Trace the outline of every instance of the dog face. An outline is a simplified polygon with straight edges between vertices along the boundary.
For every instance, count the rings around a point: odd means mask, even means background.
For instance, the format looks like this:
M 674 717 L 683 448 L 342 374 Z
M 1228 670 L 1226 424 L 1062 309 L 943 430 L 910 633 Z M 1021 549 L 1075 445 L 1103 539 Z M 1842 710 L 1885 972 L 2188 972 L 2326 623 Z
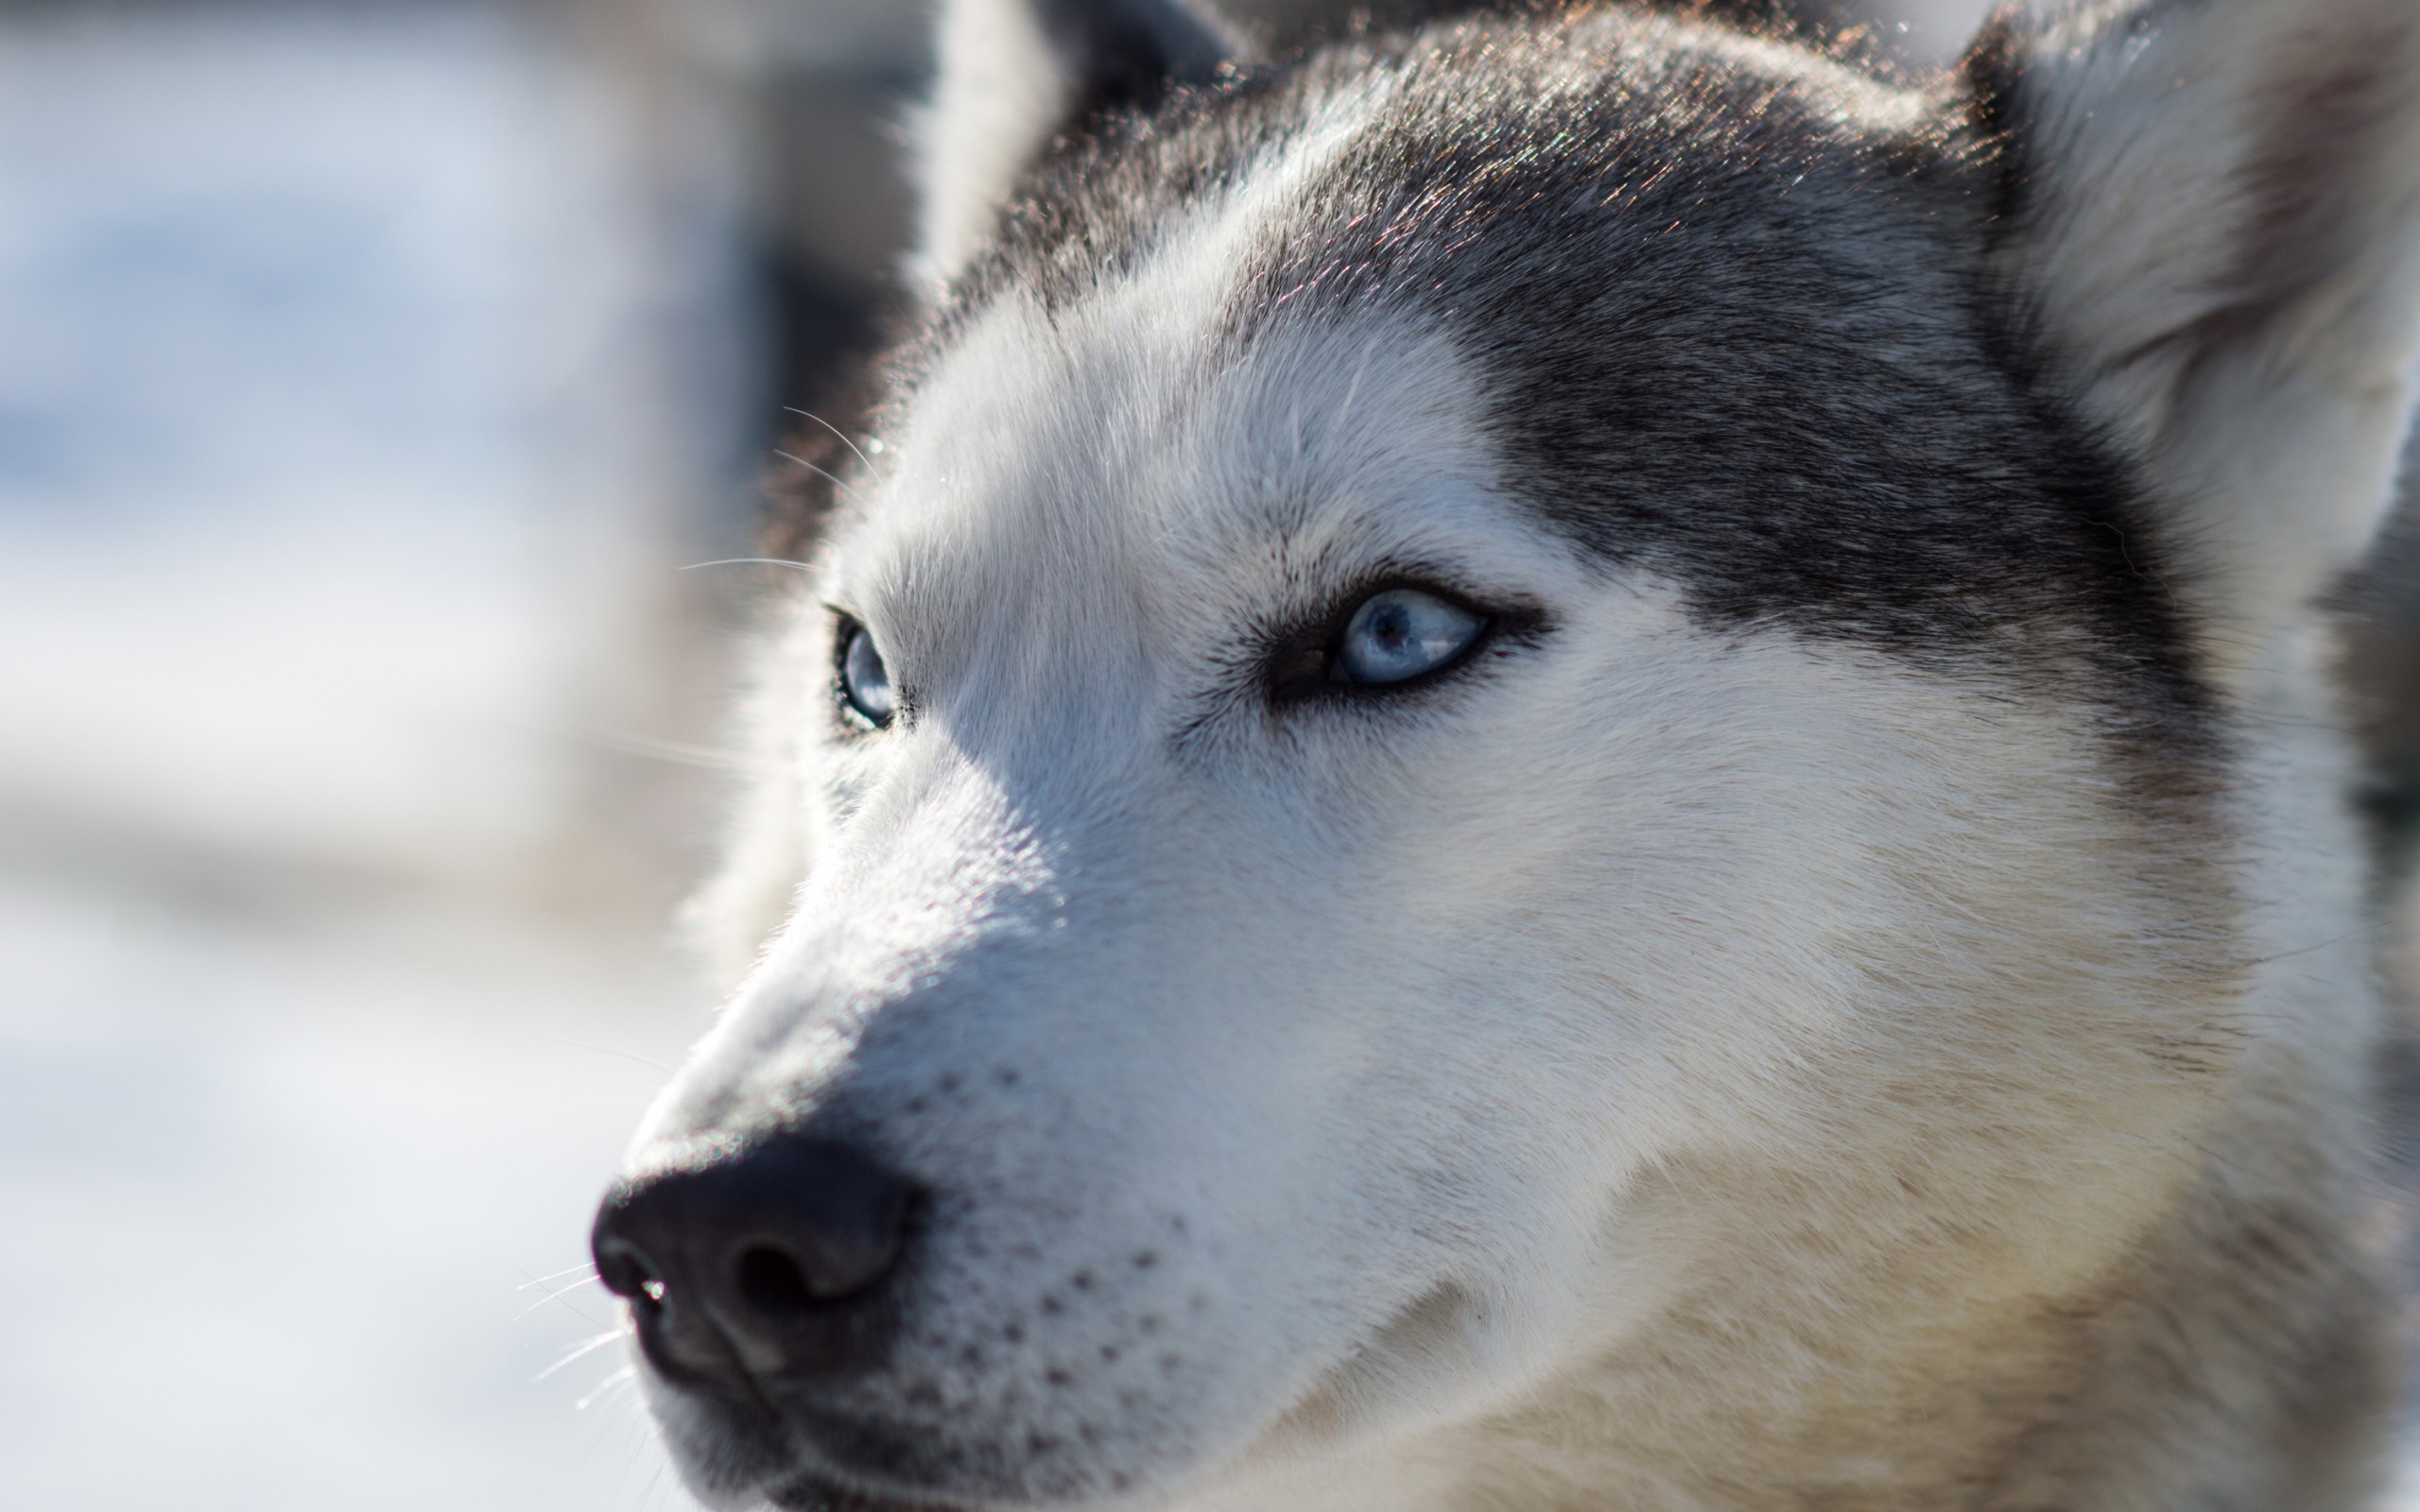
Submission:
M 1935 1169 L 2033 1182 L 2188 1114 L 2198 1088 L 2161 1049 L 2192 1034 L 2123 985 L 2118 934 L 2163 920 L 2073 856 L 2131 857 L 2129 822 L 2075 797 L 2099 782 L 2071 721 L 1782 634 L 1707 632 L 1652 573 L 1604 571 L 1501 496 L 1461 365 L 1432 340 L 1364 330 L 1284 341 L 1182 402 L 1164 392 L 1115 441 L 1098 433 L 1103 404 L 1185 362 L 1133 340 L 1157 291 L 1140 291 L 1086 351 L 1008 307 L 933 378 L 876 508 L 832 544 L 793 675 L 814 686 L 806 752 L 827 836 L 795 915 L 655 1120 L 658 1143 L 809 1123 L 874 1150 L 931 1194 L 897 1279 L 899 1321 L 876 1368 L 799 1394 L 816 1462 L 858 1486 L 1011 1504 L 1081 1500 L 1158 1485 L 1276 1432 L 1332 1438 L 1480 1411 L 1616 1343 L 1715 1258 L 1668 1173 L 1702 1162 L 1878 1175 L 1912 1130 L 1855 1105 L 1915 1097 Z M 1457 608 L 1481 627 L 1446 665 L 1396 685 L 1336 680 L 1360 607 L 1407 593 Z M 878 645 L 897 708 L 879 730 L 830 691 L 846 661 L 836 632 Z M 2096 1017 L 2041 1001 L 2063 991 L 2136 1010 Z M 1977 1081 L 2023 1075 L 2024 1092 L 1980 1099 Z M 1982 1102 L 1955 1132 L 1943 1104 Z
M 1486 25 L 1156 103 L 1080 144 L 959 266 L 818 561 L 769 678 L 767 780 L 721 906 L 779 920 L 723 1018 L 653 1112 L 597 1241 L 606 1280 L 632 1297 L 657 1410 L 702 1495 L 802 1507 L 1150 1504 L 1487 1423 L 1589 1371 L 1683 1398 L 1776 1399 L 1832 1366 L 1803 1319 L 1853 1318 L 1856 1349 L 1890 1351 L 1988 1310 L 2051 1297 L 2129 1243 L 2180 1180 L 2230 1064 L 2209 1007 L 2236 978 L 2221 719 L 2189 624 L 2153 591 L 2165 551 L 2132 454 L 2042 386 L 1976 303 L 1994 243 L 1972 196 L 2000 160 L 1907 99 L 1768 43 L 1612 13 L 1551 26 Z M 1220 37 L 1187 12 L 1135 7 L 1133 39 L 1180 28 L 1162 78 Z M 1590 82 L 1587 151 L 1547 152 L 1578 81 Z M 1041 30 L 1062 75 L 1098 35 Z

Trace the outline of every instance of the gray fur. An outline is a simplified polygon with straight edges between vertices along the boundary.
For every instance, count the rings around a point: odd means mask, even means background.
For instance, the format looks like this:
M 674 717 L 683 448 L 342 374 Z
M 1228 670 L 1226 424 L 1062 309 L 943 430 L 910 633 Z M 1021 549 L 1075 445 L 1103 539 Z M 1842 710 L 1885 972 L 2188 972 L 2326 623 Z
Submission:
M 1986 284 L 1981 257 L 2002 209 L 2001 144 L 1978 127 L 1979 100 L 1954 90 L 1927 105 L 1846 68 L 1648 14 L 1615 10 L 1543 22 L 1475 17 L 1408 36 L 1342 47 L 1179 99 L 1150 118 L 1115 113 L 1037 168 L 984 258 L 960 281 L 936 343 L 1006 286 L 1069 302 L 1142 254 L 1169 208 L 1208 193 L 1342 92 L 1393 81 L 1383 120 L 1303 195 L 1303 215 L 1238 274 L 1231 340 L 1245 347 L 1264 323 L 1337 319 L 1372 305 L 1409 311 L 1478 356 L 1491 372 L 1496 434 L 1542 518 L 1604 558 L 1670 571 L 1710 623 L 1784 622 L 1945 666 L 2050 679 L 2164 725 L 2169 756 L 2192 747 L 2200 700 L 2156 540 L 2121 455 L 2043 374 L 2023 313 Z

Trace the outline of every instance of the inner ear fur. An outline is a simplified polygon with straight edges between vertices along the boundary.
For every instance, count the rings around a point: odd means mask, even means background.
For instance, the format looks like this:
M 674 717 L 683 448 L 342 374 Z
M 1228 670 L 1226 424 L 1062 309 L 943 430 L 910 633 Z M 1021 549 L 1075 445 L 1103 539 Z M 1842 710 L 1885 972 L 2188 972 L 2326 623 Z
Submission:
M 1053 140 L 1109 112 L 1148 108 L 1174 86 L 1209 82 L 1224 65 L 1249 54 L 1243 34 L 1195 0 L 944 0 L 939 19 L 937 86 L 920 123 L 921 214 L 914 274 L 930 292 L 957 274 L 992 229 L 1021 180 Z
M 1995 277 L 2087 409 L 2141 460 L 2184 601 L 2221 682 L 2248 688 L 2282 632 L 2370 540 L 2389 505 L 2420 345 L 2420 4 L 2412 0 L 2128 0 L 2083 6 L 2037 23 L 2012 12 L 1988 25 L 1963 64 L 1979 120 L 2005 156 Z

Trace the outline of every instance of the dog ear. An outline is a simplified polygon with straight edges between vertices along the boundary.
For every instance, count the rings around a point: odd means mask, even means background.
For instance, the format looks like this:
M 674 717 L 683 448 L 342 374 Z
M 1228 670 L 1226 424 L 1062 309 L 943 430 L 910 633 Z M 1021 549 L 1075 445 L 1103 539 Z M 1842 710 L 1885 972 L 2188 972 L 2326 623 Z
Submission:
M 1190 0 L 944 0 L 939 21 L 937 90 L 922 123 L 922 196 L 918 263 L 928 286 L 937 286 L 958 272 L 995 221 L 1019 180 L 1054 138 L 1108 111 L 1149 107 L 1174 85 L 1205 82 L 1246 51 L 1242 36 Z
M 2243 691 L 2276 636 L 2366 545 L 2389 503 L 2420 335 L 2420 0 L 2101 0 L 2038 25 L 2007 15 L 1988 25 L 1962 65 L 1980 124 L 2005 149 L 1996 270 L 2089 411 L 2144 460 L 2182 592 L 2223 681 Z

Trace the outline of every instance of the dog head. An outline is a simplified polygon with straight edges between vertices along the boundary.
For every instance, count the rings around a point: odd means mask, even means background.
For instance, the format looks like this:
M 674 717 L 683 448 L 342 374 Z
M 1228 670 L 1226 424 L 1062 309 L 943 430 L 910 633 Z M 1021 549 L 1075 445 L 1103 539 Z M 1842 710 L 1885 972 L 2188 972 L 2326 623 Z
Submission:
M 1987 34 L 1954 78 L 1906 89 L 1772 41 L 1629 10 L 1453 23 L 1268 65 L 1185 5 L 967 1 L 946 19 L 922 266 L 932 305 L 767 667 L 765 767 L 714 907 L 753 958 L 723 1017 L 655 1109 L 596 1230 L 601 1274 L 631 1300 L 655 1408 L 701 1495 L 801 1507 L 1142 1505 L 1481 1425 L 1586 1370 L 1752 1412 L 1845 1366 L 1825 1350 L 1910 1351 L 1958 1319 L 2049 1299 L 2135 1239 L 2181 1179 L 2234 1054 L 2212 1019 L 2238 981 L 2225 733 L 2269 644 L 2382 507 L 2411 345 L 2416 20 L 2402 0 L 2175 0 Z

